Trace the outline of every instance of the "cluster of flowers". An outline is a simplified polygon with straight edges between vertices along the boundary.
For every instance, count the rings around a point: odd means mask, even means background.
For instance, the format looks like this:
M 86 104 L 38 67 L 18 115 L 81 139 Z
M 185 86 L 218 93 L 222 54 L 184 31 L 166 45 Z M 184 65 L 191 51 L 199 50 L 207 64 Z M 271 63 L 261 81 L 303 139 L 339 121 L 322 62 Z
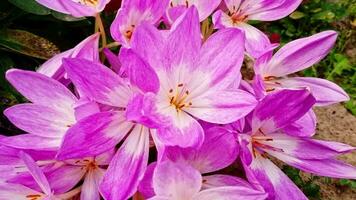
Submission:
M 124 0 L 111 27 L 111 34 L 122 46 L 118 55 L 103 49 L 111 66 L 107 67 L 99 61 L 99 34 L 94 34 L 72 49 L 62 53 L 47 61 L 36 72 L 12 69 L 6 73 L 6 78 L 30 103 L 19 104 L 6 109 L 4 113 L 11 122 L 27 133 L 9 137 L 0 136 L 0 200 L 69 199 L 78 194 L 82 200 L 124 200 L 132 197 L 136 199 L 177 200 L 287 199 L 308 199 L 269 158 L 273 157 L 301 170 L 322 176 L 356 179 L 356 168 L 337 160 L 336 156 L 356 149 L 345 144 L 312 139 L 316 126 L 316 118 L 312 108 L 348 100 L 347 94 L 335 84 L 323 79 L 287 76 L 309 67 L 325 57 L 335 43 L 337 32 L 327 31 L 290 42 L 273 54 L 278 44 L 271 44 L 266 35 L 246 22 L 250 20 L 272 21 L 285 17 L 297 8 L 301 0 L 185 0 Z M 94 16 L 101 12 L 109 0 L 36 0 L 41 4 L 58 11 L 76 16 Z M 254 80 L 243 80 L 240 70 L 246 54 L 254 61 Z M 203 40 L 200 23 L 211 15 L 217 31 Z M 244 172 L 242 177 L 213 173 L 234 163 Z M 157 29 L 158 23 L 164 23 L 167 28 Z

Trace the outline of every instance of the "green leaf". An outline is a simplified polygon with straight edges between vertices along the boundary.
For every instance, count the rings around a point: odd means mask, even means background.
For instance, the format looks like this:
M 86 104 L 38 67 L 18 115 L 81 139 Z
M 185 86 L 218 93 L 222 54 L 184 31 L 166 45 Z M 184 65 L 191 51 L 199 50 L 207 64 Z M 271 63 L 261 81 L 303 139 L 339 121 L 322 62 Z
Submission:
M 8 1 L 16 6 L 21 9 L 25 11 L 33 14 L 42 15 L 47 15 L 51 13 L 51 10 L 41 5 L 34 0 L 8 0 Z
M 64 21 L 69 21 L 67 22 L 76 21 L 80 21 L 85 19 L 87 18 L 83 17 L 77 18 L 70 15 L 64 14 L 59 12 L 53 11 L 51 11 L 52 16 L 56 18 L 57 19 Z
M 289 17 L 296 20 L 299 19 L 303 18 L 305 15 L 304 13 L 299 11 L 297 11 L 293 12 L 293 13 L 289 15 Z
M 6 47 L 10 50 L 29 56 L 42 59 L 48 59 L 52 57 L 60 52 L 58 48 L 51 42 L 46 39 L 26 31 L 20 30 L 7 29 L 0 31 L 0 46 Z

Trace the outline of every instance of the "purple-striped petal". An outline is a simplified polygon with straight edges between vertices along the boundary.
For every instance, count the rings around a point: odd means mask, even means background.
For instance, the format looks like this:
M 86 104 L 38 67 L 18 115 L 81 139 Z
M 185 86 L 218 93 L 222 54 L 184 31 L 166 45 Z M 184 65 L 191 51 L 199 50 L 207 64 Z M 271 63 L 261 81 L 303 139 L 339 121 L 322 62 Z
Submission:
M 282 128 L 284 132 L 292 136 L 303 137 L 310 137 L 314 135 L 316 130 L 316 125 L 317 121 L 316 116 L 313 110 L 311 109 L 303 116 L 299 119 L 292 123 Z
M 140 125 L 136 125 L 129 135 L 124 143 L 118 151 L 112 160 L 100 186 L 100 190 L 105 199 L 110 200 L 125 200 L 131 197 L 135 193 L 140 182 L 144 175 L 147 165 L 148 161 L 149 145 L 149 130 L 145 127 Z
M 350 98 L 346 92 L 339 86 L 334 83 L 327 80 L 318 78 L 298 77 L 295 77 L 291 78 L 286 78 L 279 80 L 283 87 L 293 88 L 304 87 L 305 87 L 309 88 L 313 96 L 315 97 L 317 106 L 324 106 L 339 102 L 348 101 Z
M 88 97 L 100 103 L 112 106 L 119 107 L 125 107 L 131 95 L 131 91 L 121 78 L 116 74 L 105 66 L 101 64 L 82 59 L 70 59 L 68 58 L 63 60 L 64 66 L 67 72 L 69 77 L 73 82 L 76 87 L 82 92 L 84 96 Z
M 263 200 L 267 197 L 266 193 L 246 187 L 240 186 L 227 186 L 223 187 L 220 187 L 208 189 L 200 192 L 191 199 L 196 200 L 213 200 L 217 199 L 222 200 L 241 199 L 248 200 Z
M 167 157 L 171 160 L 175 162 L 180 161 L 184 161 L 188 163 L 196 169 L 203 173 L 208 173 L 216 171 L 224 168 L 231 164 L 236 158 L 238 154 L 238 149 L 237 142 L 233 134 L 227 130 L 223 128 L 218 127 L 214 127 L 205 131 L 205 137 L 204 142 L 200 148 L 187 148 L 183 149 L 178 147 L 167 147 L 165 153 Z M 220 147 L 224 147 L 223 149 Z
M 58 150 L 61 143 L 61 138 L 53 138 L 43 137 L 32 134 L 23 134 L 21 135 L 12 136 L 1 138 L 0 140 L 0 144 L 10 147 L 21 149 L 47 151 L 53 150 L 52 151 Z
M 272 21 L 281 19 L 287 16 L 297 9 L 297 7 L 301 4 L 302 0 L 292 0 L 276 1 L 266 0 L 264 1 L 269 3 L 269 4 L 266 9 L 251 10 L 251 11 L 247 13 L 245 13 L 249 15 L 248 19 L 252 20 L 267 21 Z M 273 7 L 274 2 L 276 2 L 277 7 Z M 284 3 L 279 3 L 282 2 Z
M 83 200 L 99 200 L 101 199 L 99 191 L 99 187 L 100 181 L 101 181 L 104 174 L 104 170 L 99 168 L 98 169 L 90 170 L 87 173 L 84 180 L 81 190 L 81 194 L 80 198 Z
M 83 119 L 76 124 L 68 130 L 62 142 L 60 150 L 58 152 L 57 159 L 63 160 L 73 158 L 81 158 L 91 156 L 95 156 L 110 150 L 123 139 L 128 132 L 129 132 L 133 125 L 132 123 L 126 121 L 122 112 L 107 111 L 95 114 Z
M 141 181 L 138 187 L 138 190 L 142 196 L 146 199 L 148 199 L 156 195 L 155 194 L 153 187 L 153 181 L 152 183 L 153 178 L 153 174 L 156 167 L 157 162 L 152 162 L 154 163 L 149 164 L 145 172 L 144 176 Z
M 225 186 L 240 186 L 248 188 L 251 188 L 251 186 L 247 181 L 242 179 L 242 178 L 237 177 L 228 175 L 216 174 L 215 175 L 203 176 L 203 184 L 202 188 L 204 189 L 208 189 L 213 188 Z
M 41 198 L 42 197 L 44 197 L 44 194 L 19 184 L 13 184 L 7 183 L 5 184 L 1 183 L 0 186 L 0 199 L 4 200 L 15 199 L 20 199 L 18 200 L 27 199 L 28 194 L 29 195 L 35 195 Z

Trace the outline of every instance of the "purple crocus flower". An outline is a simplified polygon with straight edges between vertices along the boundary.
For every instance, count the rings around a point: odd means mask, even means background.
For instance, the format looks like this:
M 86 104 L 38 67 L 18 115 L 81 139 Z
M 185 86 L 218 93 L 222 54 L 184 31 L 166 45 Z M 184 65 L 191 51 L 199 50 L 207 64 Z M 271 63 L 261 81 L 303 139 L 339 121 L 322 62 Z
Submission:
M 62 66 L 62 58 L 81 58 L 90 60 L 100 62 L 99 57 L 99 36 L 100 38 L 99 32 L 90 36 L 81 42 L 74 48 L 61 53 L 55 56 L 44 63 L 38 68 L 37 72 L 38 72 L 66 84 L 70 81 L 67 79 L 64 68 Z
M 221 2 L 221 0 L 170 0 L 170 3 L 168 8 L 164 17 L 166 23 L 169 25 L 173 24 L 174 21 L 187 10 L 190 6 L 194 5 L 197 9 L 199 14 L 199 20 L 202 21 L 209 17 L 213 12 L 219 5 Z
M 246 23 L 250 20 L 268 21 L 272 21 L 284 18 L 295 10 L 300 4 L 303 0 L 224 0 L 228 10 L 227 14 L 221 10 L 219 10 L 213 14 L 213 22 L 216 28 L 220 29 L 227 27 L 235 27 L 244 30 L 246 37 L 245 45 L 247 53 L 251 56 L 255 58 L 259 56 L 264 50 L 268 48 L 272 48 L 269 40 L 267 36 L 262 32 L 256 28 Z
M 38 185 L 40 190 L 34 190 L 20 184 L 0 183 L 0 199 L 18 199 L 41 200 L 41 199 L 48 200 L 52 200 L 67 199 L 77 194 L 79 191 L 78 189 L 74 189 L 74 190 L 64 194 L 54 194 L 46 177 L 41 170 L 37 165 L 33 159 L 27 154 L 23 152 L 20 152 L 19 155 L 20 156 L 32 177 Z
M 171 146 L 177 145 L 183 147 L 199 146 L 203 141 L 204 134 L 202 128 L 195 118 L 209 122 L 223 124 L 230 123 L 248 114 L 256 105 L 255 97 L 244 91 L 236 89 L 230 89 L 230 84 L 235 81 L 243 60 L 243 48 L 240 44 L 244 42 L 243 34 L 238 29 L 224 29 L 214 34 L 202 45 L 200 33 L 198 13 L 195 7 L 191 6 L 184 15 L 177 19 L 169 33 L 163 34 L 154 27 L 148 24 L 144 24 L 136 29 L 136 33 L 132 40 L 132 50 L 121 50 L 121 63 L 127 67 L 131 81 L 138 83 L 144 89 L 148 87 L 154 87 L 153 92 L 136 96 L 132 101 L 131 108 L 127 110 L 127 116 L 134 121 L 141 122 L 149 120 L 165 119 L 165 127 L 158 128 L 157 139 L 166 145 Z
M 162 16 L 166 10 L 168 6 L 169 0 L 123 0 L 122 5 L 117 14 L 116 17 L 111 26 L 111 34 L 113 38 L 121 44 L 126 47 L 130 47 L 130 41 L 134 33 L 137 26 L 143 22 L 152 24 L 156 24 Z
M 6 74 L 7 79 L 22 95 L 32 102 L 20 104 L 7 108 L 4 112 L 5 116 L 16 126 L 30 134 L 25 134 L 0 138 L 0 143 L 7 146 L 23 149 L 46 150 L 57 150 L 61 143 L 62 138 L 65 134 L 69 127 L 76 123 L 78 119 L 99 111 L 97 104 L 88 100 L 80 100 L 68 89 L 63 85 L 57 81 L 39 73 L 16 69 L 10 69 Z
M 238 150 L 235 136 L 227 130 L 219 127 L 214 127 L 206 130 L 204 142 L 200 148 L 191 148 L 167 147 L 165 153 L 163 160 L 167 160 L 171 163 L 178 166 L 172 168 L 177 168 L 178 172 L 181 169 L 192 171 L 197 171 L 201 174 L 206 174 L 225 168 L 236 160 L 238 154 Z M 228 191 L 235 187 L 225 187 L 228 186 L 236 186 L 235 190 L 231 190 L 224 198 L 230 198 L 239 196 L 244 197 L 240 192 L 243 191 L 250 194 L 251 192 L 256 194 L 250 199 L 262 199 L 267 196 L 262 192 L 254 191 L 249 183 L 240 178 L 232 176 L 219 174 L 212 175 L 203 175 L 200 187 L 201 190 L 215 188 L 223 195 L 225 190 Z M 153 186 L 153 179 L 158 178 L 153 175 L 155 173 L 159 174 L 162 172 L 154 172 L 156 167 L 156 163 L 152 163 L 148 168 L 142 181 L 139 188 L 139 192 L 147 199 L 156 195 L 154 191 L 161 190 Z M 180 174 L 173 173 L 165 175 L 166 179 L 171 179 L 176 182 L 170 184 L 178 184 L 183 183 L 178 178 Z M 171 188 L 168 192 L 173 193 L 179 190 L 178 188 Z M 174 197 L 170 197 L 169 199 L 180 199 L 178 195 Z M 162 168 L 161 168 L 156 170 L 160 171 Z M 157 177 L 161 179 L 164 177 Z M 189 166 L 193 167 L 192 170 Z M 164 163 L 167 161 L 161 161 Z M 187 166 L 185 168 L 181 166 Z M 217 187 L 221 187 L 218 190 Z
M 316 105 L 319 106 L 329 105 L 335 103 L 349 100 L 349 97 L 344 90 L 335 84 L 324 79 L 304 77 L 288 77 L 286 76 L 307 68 L 318 62 L 325 57 L 332 48 L 337 37 L 337 33 L 334 31 L 325 31 L 309 37 L 299 39 L 291 42 L 285 45 L 272 56 L 272 54 L 269 50 L 256 60 L 254 68 L 256 76 L 254 82 L 255 91 L 258 96 L 263 97 L 266 93 L 277 89 L 286 88 L 296 88 L 305 87 L 309 88 L 311 92 L 316 99 Z
M 269 193 L 269 199 L 307 199 L 297 186 L 276 166 L 267 158 L 270 156 L 277 158 L 292 166 L 307 172 L 316 174 L 322 176 L 326 176 L 338 178 L 356 178 L 356 170 L 353 166 L 345 164 L 335 159 L 337 155 L 354 150 L 355 148 L 341 143 L 321 141 L 305 137 L 295 137 L 284 134 L 282 128 L 303 116 L 312 107 L 315 102 L 314 98 L 308 90 L 286 90 L 277 91 L 270 94 L 263 98 L 254 111 L 252 117 L 251 131 L 245 134 L 238 134 L 238 139 L 240 146 L 240 156 L 246 172 L 247 177 L 251 183 L 257 186 L 260 185 Z
M 95 16 L 98 12 L 99 13 L 104 10 L 105 6 L 111 1 L 109 0 L 35 0 L 39 3 L 45 6 L 58 12 L 64 13 L 65 14 L 69 14 L 75 17 Z
M 170 161 L 164 161 L 157 165 L 153 175 L 153 188 L 156 195 L 148 199 L 153 200 L 177 200 L 181 199 L 192 200 L 216 200 L 245 199 L 262 200 L 266 198 L 266 194 L 263 192 L 251 189 L 247 187 L 241 186 L 227 186 L 217 187 L 201 190 L 203 182 L 203 179 L 199 171 L 188 165 L 180 163 L 174 163 Z

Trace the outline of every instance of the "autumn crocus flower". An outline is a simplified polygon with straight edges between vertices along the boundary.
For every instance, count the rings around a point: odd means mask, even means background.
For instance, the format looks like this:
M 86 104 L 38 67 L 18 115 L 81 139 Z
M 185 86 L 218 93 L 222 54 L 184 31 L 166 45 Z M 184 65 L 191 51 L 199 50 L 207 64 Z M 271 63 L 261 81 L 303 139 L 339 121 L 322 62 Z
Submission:
M 174 0 L 170 0 L 169 6 L 164 17 L 165 18 L 165 22 L 169 25 L 170 25 L 181 15 L 191 6 L 193 5 L 197 8 L 199 15 L 199 20 L 202 21 L 209 17 L 213 12 L 219 5 L 221 2 L 221 0 Z
M 64 69 L 62 65 L 62 58 L 81 58 L 99 62 L 99 34 L 97 33 L 92 35 L 85 39 L 73 48 L 57 55 L 47 61 L 40 66 L 36 71 L 40 73 L 59 81 L 67 85 L 69 81 L 67 77 Z
M 243 48 L 240 44 L 244 42 L 243 34 L 238 29 L 225 29 L 214 34 L 202 45 L 200 33 L 198 13 L 195 7 L 191 6 L 173 25 L 169 33 L 163 34 L 154 27 L 148 24 L 138 27 L 132 41 L 131 50 L 122 50 L 120 54 L 122 65 L 130 69 L 140 65 L 131 74 L 143 87 L 154 86 L 156 91 L 136 96 L 132 101 L 132 109 L 127 109 L 127 116 L 137 122 L 148 120 L 165 119 L 164 127 L 160 127 L 157 132 L 157 139 L 166 145 L 171 146 L 177 145 L 183 147 L 199 146 L 202 142 L 204 136 L 202 128 L 195 118 L 209 122 L 223 124 L 230 123 L 245 116 L 255 107 L 256 103 L 255 97 L 244 91 L 236 89 L 230 89 L 230 84 L 235 81 L 243 60 Z M 136 74 L 143 66 L 148 69 L 150 73 L 140 77 L 140 73 Z
M 23 152 L 20 152 L 19 155 L 25 164 L 28 170 L 32 177 L 38 185 L 40 190 L 34 190 L 20 184 L 0 183 L 0 199 L 9 199 L 44 200 L 53 200 L 68 199 L 77 194 L 79 191 L 78 189 L 74 189 L 74 190 L 67 193 L 61 194 L 54 194 L 46 177 L 41 170 L 37 165 L 33 159 L 27 154 Z
M 251 130 L 250 132 L 243 134 L 238 134 L 238 139 L 240 146 L 240 156 L 246 172 L 247 177 L 252 184 L 257 185 L 261 185 L 269 194 L 269 199 L 307 199 L 299 189 L 281 170 L 267 158 L 270 156 L 277 158 L 294 167 L 306 172 L 313 173 L 320 176 L 325 176 L 337 178 L 356 178 L 356 169 L 350 165 L 345 164 L 335 159 L 337 155 L 356 149 L 345 144 L 317 140 L 306 137 L 298 137 L 290 136 L 284 133 L 282 128 L 303 116 L 312 107 L 315 102 L 314 98 L 308 90 L 283 90 L 274 92 L 264 97 L 253 112 Z
M 75 17 L 95 16 L 96 14 L 101 12 L 110 1 L 111 0 L 35 0 L 39 3 L 45 6 L 58 12 L 64 13 L 65 14 L 69 14 Z
M 224 0 L 226 5 L 228 9 L 227 14 L 221 10 L 219 10 L 213 14 L 213 22 L 215 27 L 219 29 L 229 27 L 235 27 L 244 30 L 246 37 L 245 45 L 247 53 L 251 56 L 255 58 L 261 55 L 262 52 L 269 48 L 272 48 L 269 40 L 267 36 L 262 32 L 256 28 L 246 23 L 250 20 L 268 21 L 272 21 L 284 18 L 291 13 L 298 7 L 302 0 L 284 0 L 280 1 L 250 0 Z
M 50 150 L 56 150 L 60 145 L 62 138 L 68 129 L 79 119 L 92 113 L 99 111 L 97 104 L 88 100 L 80 100 L 68 89 L 63 85 L 57 81 L 39 73 L 16 69 L 10 69 L 6 74 L 7 79 L 18 91 L 32 103 L 25 103 L 16 105 L 6 109 L 4 112 L 5 116 L 17 127 L 29 133 L 15 136 L 1 138 L 0 143 L 9 146 L 16 148 L 25 149 Z
M 349 100 L 348 95 L 337 85 L 324 79 L 305 77 L 286 77 L 289 75 L 307 68 L 318 62 L 325 57 L 332 48 L 337 38 L 337 33 L 334 31 L 325 31 L 309 37 L 299 39 L 291 42 L 285 45 L 272 56 L 271 52 L 269 50 L 256 60 L 254 68 L 256 76 L 255 75 L 254 84 L 256 94 L 263 97 L 266 93 L 283 88 L 296 88 L 307 87 L 316 99 L 316 105 L 319 106 L 329 105 L 335 103 Z
M 234 162 L 238 154 L 238 150 L 235 136 L 230 132 L 225 129 L 218 127 L 214 127 L 206 130 L 204 143 L 198 148 L 191 148 L 167 147 L 165 150 L 165 155 L 163 160 L 168 160 L 170 164 L 162 164 L 165 165 L 174 165 L 178 164 L 178 168 L 171 166 L 180 172 L 183 170 L 197 171 L 201 174 L 207 174 L 225 168 Z M 254 198 L 261 199 L 266 196 L 263 192 L 255 191 L 250 184 L 240 178 L 232 176 L 219 174 L 215 174 L 213 175 L 203 175 L 200 186 L 202 190 L 217 188 L 211 191 L 221 192 L 222 196 L 226 191 L 226 196 L 223 198 L 233 198 L 231 196 L 243 198 L 243 192 L 239 193 L 240 190 L 250 194 L 251 193 L 255 193 Z M 155 173 L 155 167 L 160 164 L 154 163 L 150 164 L 140 185 L 139 192 L 147 199 L 156 195 L 154 191 L 162 191 L 158 187 L 154 187 L 153 182 L 158 180 L 152 180 L 155 178 L 163 179 L 163 177 L 154 177 L 157 176 L 161 176 L 162 166 L 159 166 Z M 174 193 L 181 189 L 177 187 L 173 187 L 174 183 L 178 185 L 184 182 L 179 180 L 180 174 L 172 173 L 174 174 L 167 174 L 165 179 L 170 179 L 174 181 L 169 183 L 173 186 L 166 192 L 180 196 L 169 197 L 168 199 L 178 199 L 183 198 L 182 194 Z M 225 187 L 227 186 L 235 186 L 236 191 L 232 189 L 234 187 Z M 152 175 L 156 173 L 161 175 Z M 187 166 L 185 169 L 182 165 Z M 193 182 L 194 177 L 191 177 Z M 160 161 L 164 163 L 167 161 Z M 228 192 L 231 189 L 229 194 Z
M 180 163 L 174 163 L 170 161 L 163 161 L 157 165 L 153 175 L 153 188 L 156 195 L 148 199 L 153 200 L 176 200 L 180 199 L 191 200 L 216 200 L 245 199 L 262 200 L 266 198 L 265 193 L 260 191 L 254 190 L 247 187 L 241 186 L 227 186 L 217 187 L 201 190 L 203 181 L 203 179 L 199 171 L 188 165 Z
M 118 11 L 116 16 L 110 28 L 112 37 L 121 44 L 126 47 L 130 47 L 130 41 L 134 33 L 137 26 L 143 22 L 152 24 L 156 24 L 162 16 L 166 10 L 168 6 L 169 0 L 124 0 L 121 7 Z

